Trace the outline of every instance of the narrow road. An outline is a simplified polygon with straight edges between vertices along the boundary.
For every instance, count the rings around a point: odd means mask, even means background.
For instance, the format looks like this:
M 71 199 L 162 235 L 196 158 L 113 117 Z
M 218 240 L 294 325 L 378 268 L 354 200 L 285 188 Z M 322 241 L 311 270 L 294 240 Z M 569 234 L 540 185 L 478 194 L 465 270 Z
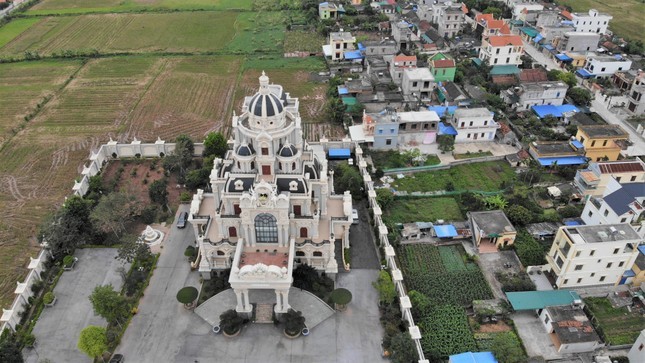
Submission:
M 549 58 L 532 45 L 527 42 L 523 40 L 525 52 L 529 55 L 538 63 L 543 65 L 548 70 L 557 69 L 561 69 L 556 62 Z

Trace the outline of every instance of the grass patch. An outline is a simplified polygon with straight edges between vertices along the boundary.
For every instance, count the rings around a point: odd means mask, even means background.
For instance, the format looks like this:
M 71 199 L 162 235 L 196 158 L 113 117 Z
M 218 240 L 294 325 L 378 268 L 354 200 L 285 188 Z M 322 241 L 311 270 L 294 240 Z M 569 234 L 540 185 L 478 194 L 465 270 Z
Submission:
M 459 160 L 464 159 L 476 158 L 488 156 L 493 156 L 493 155 L 490 151 L 486 151 L 484 152 L 480 152 L 472 153 L 468 152 L 463 154 L 455 154 L 453 155 L 455 159 Z
M 251 69 L 257 70 L 278 69 L 298 70 L 316 72 L 326 69 L 326 64 L 322 57 L 294 58 L 284 58 L 280 55 L 278 56 L 263 56 L 250 58 L 245 61 L 244 66 L 244 70 Z M 286 87 L 298 86 L 291 83 L 283 85 Z
M 2 56 L 21 55 L 26 51 L 37 52 L 41 55 L 48 55 L 65 51 L 96 50 L 101 53 L 131 52 L 135 53 L 156 52 L 193 52 L 216 51 L 222 49 L 234 36 L 234 24 L 238 13 L 222 12 L 189 12 L 185 13 L 135 14 L 84 15 L 68 17 L 48 17 L 33 25 L 19 36 L 4 46 L 0 51 Z
M 412 166 L 408 157 L 404 154 L 396 150 L 378 151 L 374 150 L 370 150 L 369 153 L 376 168 L 384 170 L 387 169 L 403 168 Z M 426 159 L 424 165 L 425 166 L 437 165 L 440 164 L 440 160 L 436 154 L 425 155 Z
M 39 22 L 42 19 L 34 18 L 22 18 L 11 21 L 4 26 L 0 27 L 0 48 L 1 48 L 33 25 Z
M 281 12 L 247 12 L 240 13 L 234 25 L 235 29 L 235 35 L 231 42 L 227 45 L 226 50 L 236 54 L 271 53 L 277 53 L 282 54 L 283 45 L 285 34 L 285 15 Z
M 516 176 L 514 171 L 506 162 L 500 161 L 491 162 L 475 163 L 455 166 L 447 169 L 415 173 L 404 178 L 395 180 L 392 184 L 392 188 L 403 191 L 412 192 L 418 191 L 422 192 L 444 190 L 450 181 L 456 191 L 498 191 L 502 182 L 508 183 L 514 181 Z
M 587 13 L 589 9 L 597 9 L 598 11 L 611 14 L 614 18 L 609 22 L 609 28 L 620 36 L 627 37 L 634 40 L 640 40 L 645 42 L 645 36 L 642 30 L 642 14 L 645 14 L 645 3 L 638 0 L 618 0 L 609 2 L 597 0 L 557 0 L 558 4 L 571 6 L 575 12 Z
M 314 53 L 318 53 L 322 52 L 322 45 L 326 43 L 326 40 L 323 36 L 316 32 L 306 31 L 290 31 L 285 34 L 284 43 L 284 52 L 291 52 L 300 51 Z
M 252 8 L 254 0 L 94 0 L 90 1 L 86 0 L 44 0 L 26 12 L 26 14 L 31 15 L 70 14 L 105 13 L 133 12 L 144 11 L 193 10 L 227 10 L 232 9 L 249 10 Z
M 606 342 L 613 345 L 632 344 L 634 343 L 642 330 L 645 329 L 645 317 L 635 311 L 630 313 L 626 307 L 618 308 L 614 308 L 607 298 L 594 297 L 584 298 L 585 305 L 593 314 L 600 329 L 599 333 L 604 336 Z
M 391 204 L 384 213 L 384 217 L 388 224 L 401 223 L 409 223 L 419 221 L 435 221 L 439 219 L 450 220 L 462 220 L 464 219 L 460 211 L 459 205 L 455 199 L 451 197 L 433 197 L 411 198 L 402 198 L 398 197 Z

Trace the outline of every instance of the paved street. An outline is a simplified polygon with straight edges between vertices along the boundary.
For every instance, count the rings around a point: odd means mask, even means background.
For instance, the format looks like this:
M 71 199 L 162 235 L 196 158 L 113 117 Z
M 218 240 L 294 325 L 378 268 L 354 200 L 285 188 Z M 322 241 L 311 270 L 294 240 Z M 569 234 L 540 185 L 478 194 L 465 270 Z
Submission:
M 74 270 L 64 272 L 54 290 L 57 300 L 55 307 L 45 308 L 33 331 L 37 341 L 36 349 L 24 349 L 23 354 L 26 362 L 33 363 L 48 359 L 52 362 L 92 362 L 90 358 L 78 350 L 77 346 L 78 338 L 82 329 L 89 325 L 107 326 L 104 319 L 94 314 L 93 309 L 88 297 L 97 285 L 112 284 L 117 291 L 122 287 L 122 280 L 117 270 L 124 264 L 115 258 L 118 250 L 109 248 L 92 248 L 78 250 L 75 255 L 79 260 Z
M 380 269 L 380 262 L 377 255 L 375 242 L 371 224 L 369 222 L 369 217 L 367 207 L 367 202 L 364 200 L 360 202 L 354 202 L 354 207 L 358 211 L 360 222 L 351 226 L 350 231 L 351 261 L 351 269 Z M 342 269 L 341 265 L 338 269 Z
M 535 47 L 527 42 L 523 40 L 525 52 L 533 58 L 536 62 L 541 64 L 545 66 L 547 70 L 560 69 L 557 63 L 542 53 Z

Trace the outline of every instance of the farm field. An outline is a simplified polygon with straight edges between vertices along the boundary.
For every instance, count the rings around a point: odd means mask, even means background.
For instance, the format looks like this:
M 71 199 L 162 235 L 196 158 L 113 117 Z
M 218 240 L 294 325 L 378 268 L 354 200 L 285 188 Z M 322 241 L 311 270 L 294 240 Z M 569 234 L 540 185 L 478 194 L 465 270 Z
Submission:
M 317 33 L 305 31 L 290 31 L 285 33 L 284 48 L 284 52 L 290 52 L 301 51 L 315 53 L 322 53 L 322 45 L 326 43 L 326 39 L 321 35 Z
M 35 52 L 44 55 L 66 51 L 88 51 L 95 50 L 101 53 L 131 52 L 135 53 L 152 52 L 193 52 L 216 51 L 222 49 L 234 36 L 234 24 L 238 13 L 218 12 L 182 12 L 178 13 L 150 14 L 123 14 L 87 15 L 66 17 L 46 17 L 0 48 L 0 57 L 22 55 L 25 51 Z M 0 38 L 6 30 L 3 26 L 0 30 Z
M 34 18 L 25 18 L 23 19 L 16 19 L 10 22 L 4 26 L 0 28 L 0 48 L 25 31 L 33 25 L 39 22 L 42 19 Z
M 234 25 L 235 30 L 233 39 L 226 45 L 226 51 L 234 54 L 275 53 L 282 55 L 283 44 L 285 33 L 285 15 L 281 12 L 243 12 L 238 15 Z
M 0 115 L 0 149 L 10 136 L 14 134 L 27 124 L 25 117 L 37 110 L 39 104 L 43 104 L 47 97 L 51 96 L 56 90 L 63 86 L 70 76 L 82 66 L 82 60 L 69 60 L 67 61 L 43 61 L 16 63 L 0 65 L 0 107 L 3 111 Z
M 592 0 L 558 0 L 557 4 L 571 6 L 575 12 L 586 12 L 590 9 L 597 9 L 598 11 L 610 14 L 614 17 L 609 25 L 609 29 L 618 35 L 624 37 L 645 42 L 645 36 L 643 31 L 642 18 L 645 13 L 645 3 L 639 0 L 618 0 L 614 1 Z
M 231 9 L 250 10 L 255 0 L 94 0 L 90 1 L 86 0 L 44 0 L 27 11 L 27 15 L 70 14 L 121 12 L 161 10 L 226 10 Z
M 505 161 L 496 161 L 494 162 L 489 162 L 466 164 L 454 166 L 449 169 L 437 170 L 425 172 L 421 172 L 409 175 L 402 179 L 397 179 L 392 183 L 392 187 L 397 190 L 411 192 L 417 191 L 422 192 L 444 190 L 450 181 L 454 185 L 454 190 L 461 191 L 497 191 L 504 188 L 500 187 L 502 182 L 508 183 L 514 181 L 516 177 L 513 169 Z
M 466 351 L 477 351 L 477 344 L 469 323 L 464 307 L 471 304 L 473 300 L 482 300 L 494 298 L 491 291 L 478 266 L 465 258 L 465 252 L 461 245 L 443 246 L 436 246 L 421 244 L 400 245 L 399 256 L 407 288 L 423 294 L 427 300 L 427 304 L 423 304 L 421 314 L 422 318 L 419 322 L 422 334 L 422 344 L 425 354 L 429 356 L 446 358 L 450 355 Z
M 599 333 L 603 333 L 606 342 L 612 345 L 633 344 L 636 340 L 642 330 L 645 329 L 645 319 L 642 315 L 635 311 L 630 313 L 626 307 L 620 308 L 613 308 L 608 298 L 601 298 L 591 297 L 584 299 L 585 304 L 593 314 L 600 328 Z
M 419 221 L 435 221 L 439 219 L 443 219 L 448 221 L 455 220 L 464 220 L 457 202 L 453 197 L 436 197 L 402 198 L 398 197 L 387 208 L 384 212 L 384 218 L 387 224 L 402 223 L 409 223 Z

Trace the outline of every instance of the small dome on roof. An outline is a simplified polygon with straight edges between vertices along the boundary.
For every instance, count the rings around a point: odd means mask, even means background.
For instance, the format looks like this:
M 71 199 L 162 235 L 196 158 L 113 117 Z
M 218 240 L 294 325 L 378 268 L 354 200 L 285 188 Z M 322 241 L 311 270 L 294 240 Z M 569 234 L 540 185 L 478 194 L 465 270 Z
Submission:
M 256 116 L 261 117 L 270 117 L 282 113 L 284 108 L 282 102 L 278 97 L 271 93 L 266 94 L 258 93 L 251 100 L 249 104 L 249 112 Z
M 252 145 L 245 144 L 241 144 L 236 151 L 238 155 L 243 156 L 250 156 L 254 154 L 255 154 L 255 152 L 252 146 Z
M 287 145 L 282 146 L 278 153 L 279 156 L 284 157 L 290 157 L 295 156 L 298 152 L 298 151 L 295 146 L 290 144 L 285 144 Z

